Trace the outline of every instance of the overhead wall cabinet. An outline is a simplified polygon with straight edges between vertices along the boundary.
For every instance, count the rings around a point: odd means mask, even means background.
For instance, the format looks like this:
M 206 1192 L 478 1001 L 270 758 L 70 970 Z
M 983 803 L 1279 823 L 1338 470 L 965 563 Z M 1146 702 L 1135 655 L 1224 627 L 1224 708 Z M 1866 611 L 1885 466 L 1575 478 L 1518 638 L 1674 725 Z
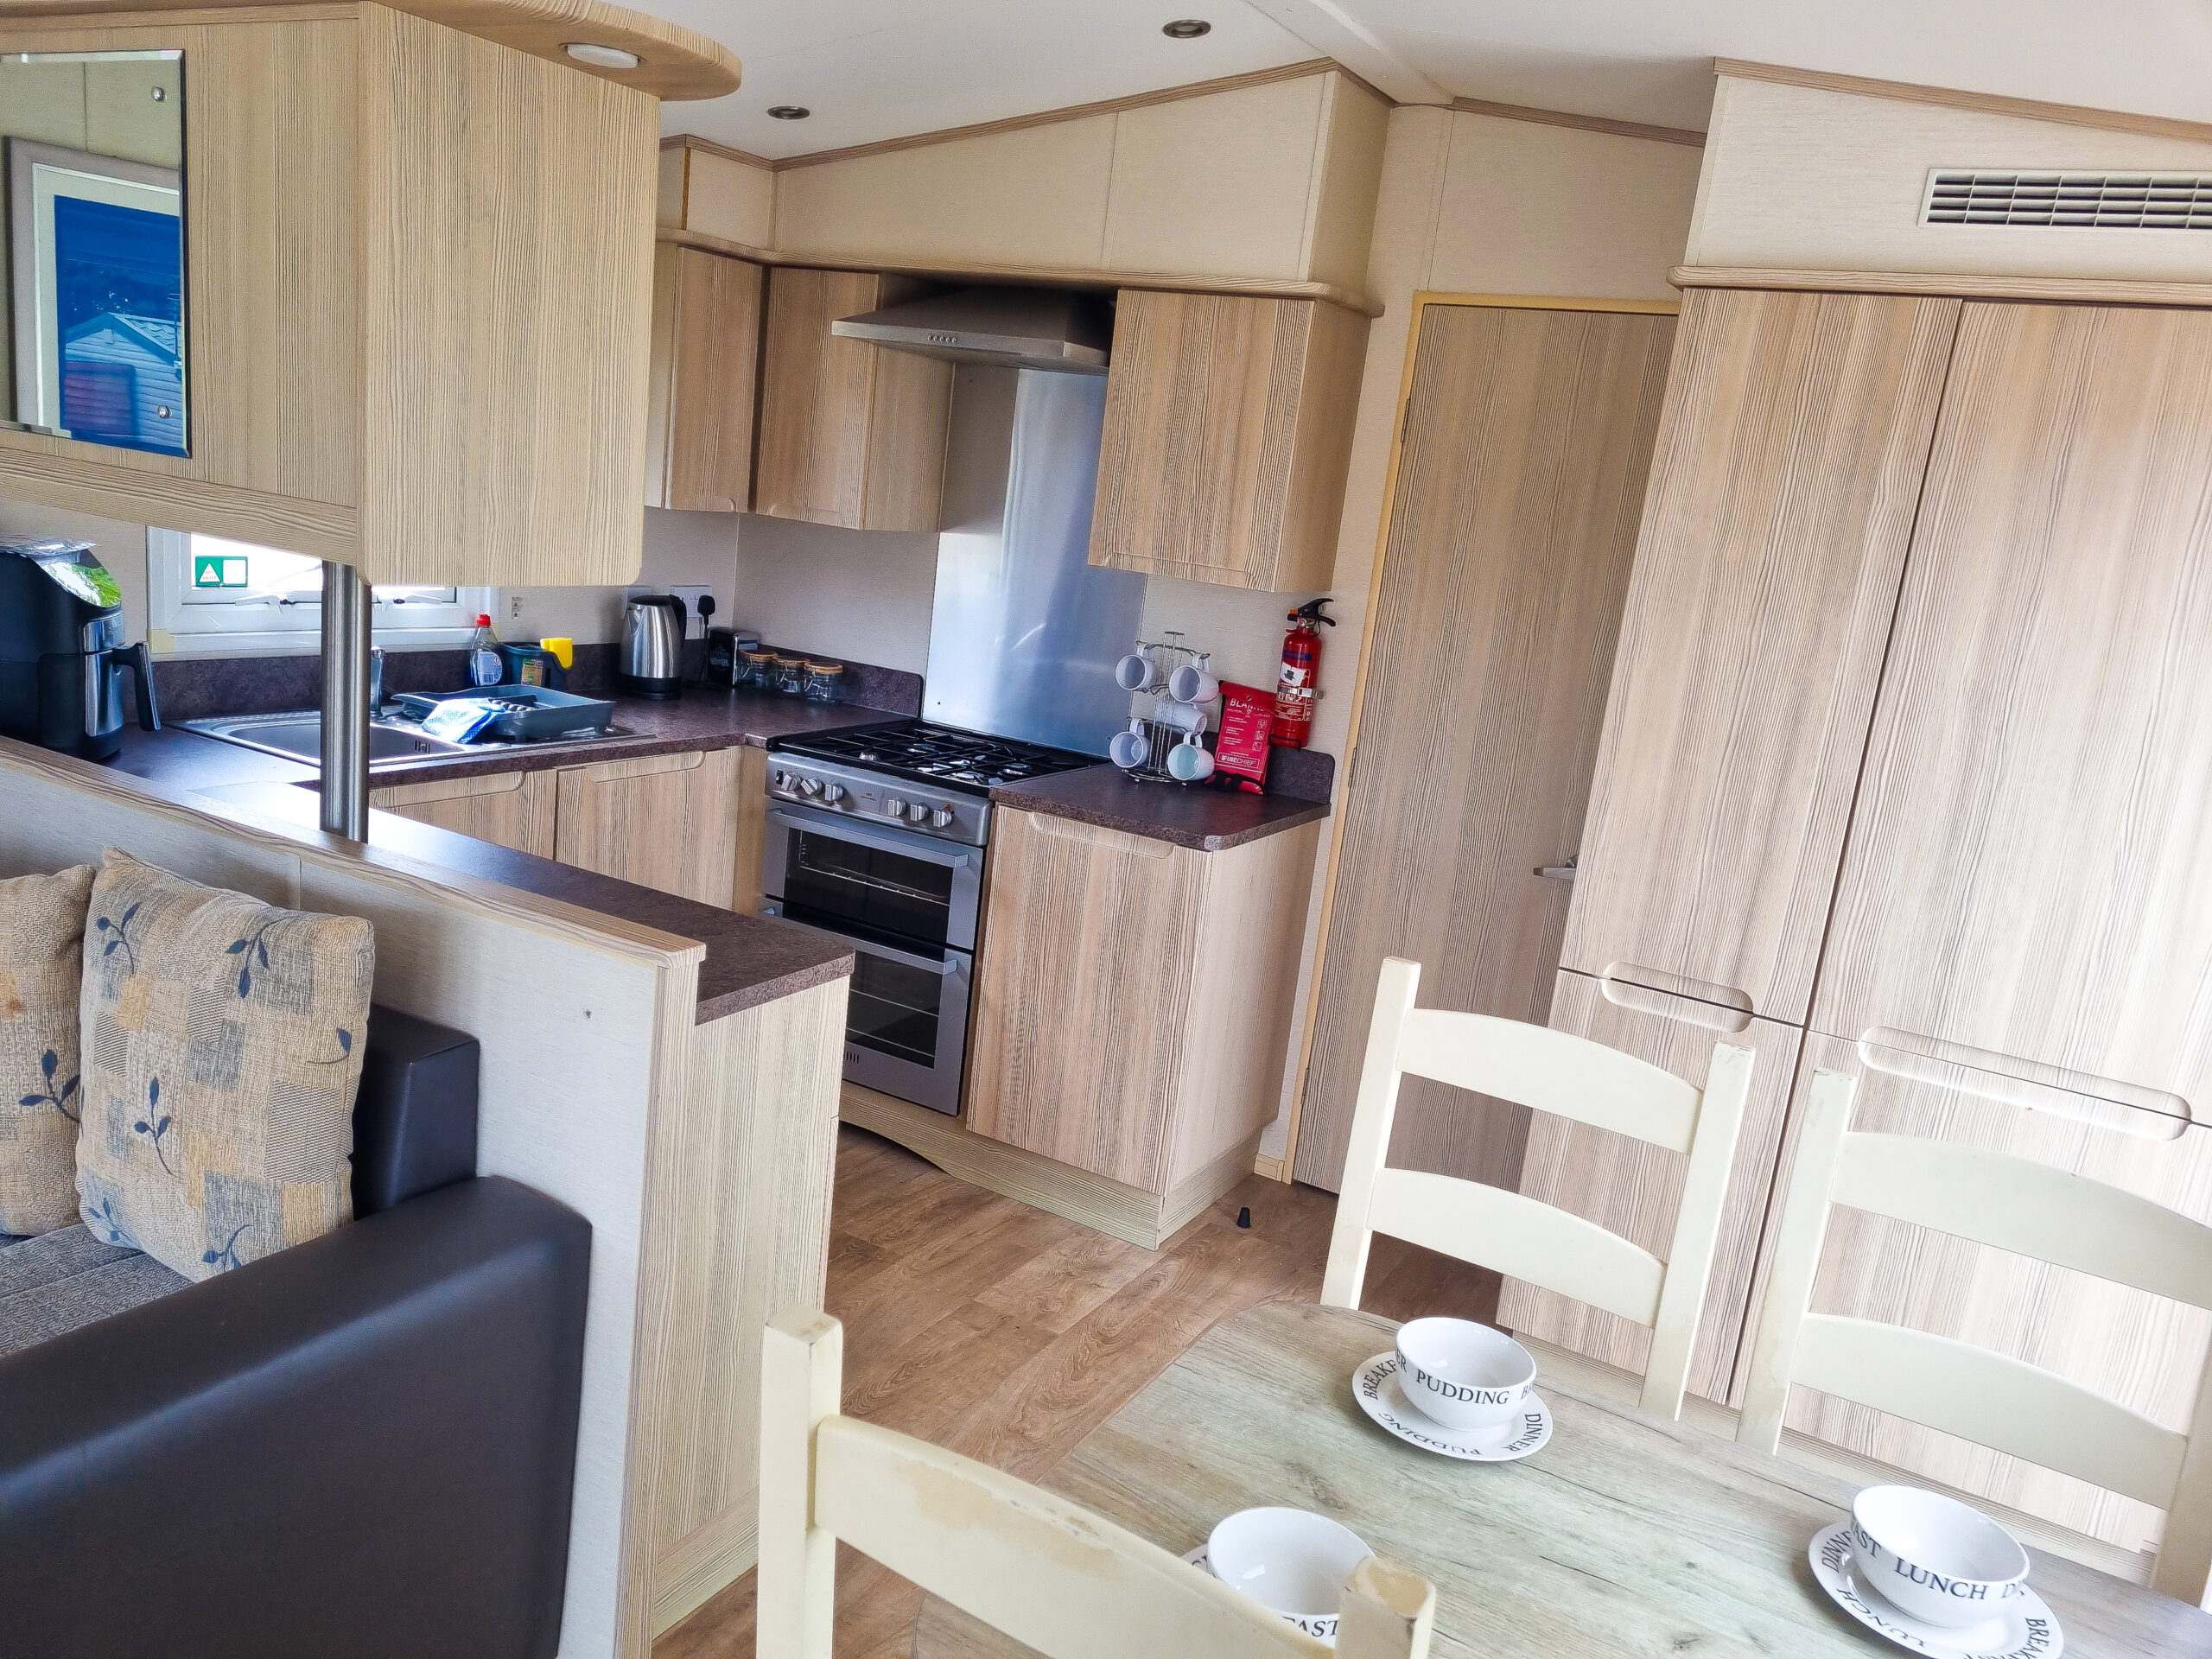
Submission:
M 457 0 L 422 0 L 415 10 L 365 3 L 181 10 L 171 22 L 156 3 L 111 26 L 55 5 L 12 9 L 0 33 L 5 53 L 181 52 L 188 454 L 126 448 L 0 428 L 0 491 L 16 498 L 285 548 L 356 565 L 374 583 L 617 583 L 639 569 L 658 97 L 715 96 L 736 86 L 736 61 L 703 39 L 642 16 L 592 4 L 472 6 Z M 565 41 L 602 39 L 645 60 L 634 71 L 588 72 L 565 54 Z
M 1089 558 L 1091 564 L 1270 592 L 1313 592 L 1331 586 L 1370 319 L 1324 301 L 1122 289 L 1118 299 Z
M 831 334 L 830 323 L 933 291 L 913 279 L 871 273 L 779 267 L 769 272 L 758 460 L 753 494 L 753 512 L 853 529 L 935 532 L 938 529 L 944 456 L 952 384 L 951 364 Z
M 2212 634 L 2212 310 L 2133 305 L 1698 289 L 1688 295 L 1618 655 L 1553 1019 L 1695 1077 L 1716 1035 L 1760 1054 L 1694 1387 L 1719 1401 L 1741 1395 L 1745 1313 L 1764 1273 L 1763 1224 L 1816 1067 L 1855 1079 L 1857 1126 L 1997 1147 L 2117 1184 L 2209 1222 L 2212 1214 L 2212 880 L 2201 856 L 2212 810 L 2212 691 L 2202 643 Z M 1815 1305 L 1967 1339 L 2049 1368 L 2167 1424 L 2186 1424 L 2212 1319 L 2198 1311 L 1897 1224 L 1840 1211 L 1827 1238 Z M 2072 1528 L 2124 1553 L 2145 1548 L 2158 1523 L 2148 1506 L 1800 1390 L 1791 1426 Z M 1674 1172 L 1633 1166 L 1605 1136 L 1537 1122 L 1522 1190 L 1630 1230 L 1666 1206 Z M 1515 1285 L 1503 1318 L 1601 1358 L 1632 1363 L 1620 1332 Z
M 766 271 L 753 262 L 663 242 L 655 250 L 645 502 L 648 506 L 692 511 L 744 512 L 751 502 L 753 440 Z

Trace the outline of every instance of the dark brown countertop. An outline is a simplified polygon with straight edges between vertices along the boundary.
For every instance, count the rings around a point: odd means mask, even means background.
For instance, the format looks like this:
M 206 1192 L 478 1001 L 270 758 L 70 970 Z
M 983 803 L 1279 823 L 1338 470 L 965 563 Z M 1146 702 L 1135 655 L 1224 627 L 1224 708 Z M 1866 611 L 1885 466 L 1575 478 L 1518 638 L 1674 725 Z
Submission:
M 707 950 L 699 975 L 696 1021 L 702 1024 L 850 974 L 855 963 L 853 950 L 830 935 L 779 920 L 752 917 L 597 874 L 385 812 L 371 812 L 370 844 L 443 868 L 637 923 L 702 943 Z M 314 825 L 320 813 L 317 796 L 283 782 L 230 782 L 208 785 L 186 782 L 194 792 L 283 821 Z M 194 738 L 212 749 L 232 748 L 212 739 Z
M 1209 786 L 1137 781 L 1111 765 L 1102 765 L 992 789 L 991 799 L 998 804 L 1062 817 L 1205 851 L 1220 851 L 1312 823 L 1330 815 L 1328 804 L 1281 795 L 1255 796 Z

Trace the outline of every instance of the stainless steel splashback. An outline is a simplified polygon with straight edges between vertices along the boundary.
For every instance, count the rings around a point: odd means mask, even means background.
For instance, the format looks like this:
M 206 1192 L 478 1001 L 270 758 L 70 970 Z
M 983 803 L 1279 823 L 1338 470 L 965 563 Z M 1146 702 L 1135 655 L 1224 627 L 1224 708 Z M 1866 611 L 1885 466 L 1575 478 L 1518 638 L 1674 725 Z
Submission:
M 1139 631 L 1145 578 L 1086 563 L 1105 398 L 1103 377 L 963 365 L 956 372 L 944 473 L 942 523 L 924 714 L 931 721 L 976 731 L 1099 755 L 1127 721 L 1128 698 L 1112 672 Z

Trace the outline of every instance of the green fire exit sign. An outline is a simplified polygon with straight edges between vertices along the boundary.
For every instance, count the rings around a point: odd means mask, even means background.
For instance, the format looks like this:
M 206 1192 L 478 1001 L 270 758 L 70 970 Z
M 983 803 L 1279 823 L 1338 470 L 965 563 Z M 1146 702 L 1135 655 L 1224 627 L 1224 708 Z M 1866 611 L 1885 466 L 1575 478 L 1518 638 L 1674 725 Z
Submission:
M 193 577 L 194 588 L 243 588 L 248 586 L 248 558 L 243 555 L 194 554 L 193 559 Z

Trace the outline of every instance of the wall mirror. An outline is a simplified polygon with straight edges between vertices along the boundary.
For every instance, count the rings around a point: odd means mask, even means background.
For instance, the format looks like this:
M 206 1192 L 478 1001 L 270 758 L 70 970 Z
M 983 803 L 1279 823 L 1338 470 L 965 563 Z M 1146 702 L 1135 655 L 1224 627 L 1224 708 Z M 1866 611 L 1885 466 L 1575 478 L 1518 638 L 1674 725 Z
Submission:
M 4 262 L 10 327 L 0 331 L 0 422 L 87 442 L 176 455 L 189 454 L 184 296 L 182 155 L 183 58 L 179 51 L 0 54 L 0 124 L 7 201 Z

